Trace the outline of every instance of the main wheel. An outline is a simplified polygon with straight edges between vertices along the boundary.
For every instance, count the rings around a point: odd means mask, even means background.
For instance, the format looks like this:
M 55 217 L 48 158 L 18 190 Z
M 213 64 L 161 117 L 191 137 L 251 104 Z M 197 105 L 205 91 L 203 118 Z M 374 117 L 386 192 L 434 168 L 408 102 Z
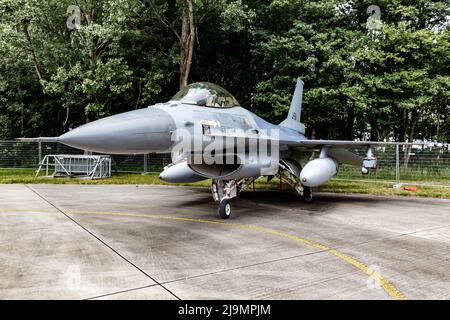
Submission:
M 303 186 L 303 198 L 305 202 L 310 203 L 313 201 L 312 189 L 311 187 Z
M 218 212 L 220 218 L 223 219 L 227 219 L 231 216 L 232 210 L 230 201 L 227 199 L 223 199 L 220 203 L 219 205 Z

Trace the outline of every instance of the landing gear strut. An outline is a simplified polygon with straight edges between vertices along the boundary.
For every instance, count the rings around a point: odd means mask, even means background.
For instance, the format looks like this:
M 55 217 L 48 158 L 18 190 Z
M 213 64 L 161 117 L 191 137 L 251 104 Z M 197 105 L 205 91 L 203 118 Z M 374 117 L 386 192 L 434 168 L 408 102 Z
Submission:
M 289 159 L 282 159 L 280 162 L 280 169 L 276 176 L 281 180 L 285 181 L 294 188 L 294 189 L 303 199 L 306 203 L 310 203 L 313 201 L 312 188 L 302 185 L 299 179 L 299 177 L 301 170 L 301 166 L 297 161 Z

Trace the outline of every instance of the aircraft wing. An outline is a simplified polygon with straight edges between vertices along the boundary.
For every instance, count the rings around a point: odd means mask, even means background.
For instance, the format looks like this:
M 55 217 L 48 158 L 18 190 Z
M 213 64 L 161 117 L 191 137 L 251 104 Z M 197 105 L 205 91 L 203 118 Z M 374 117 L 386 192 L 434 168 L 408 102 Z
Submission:
M 391 142 L 369 141 L 356 141 L 334 140 L 301 140 L 301 141 L 290 143 L 289 147 L 297 148 L 301 148 L 303 147 L 307 149 L 312 148 L 319 148 L 323 146 L 329 146 L 333 148 L 352 148 L 374 146 L 390 146 L 401 145 L 422 145 L 425 143 L 409 143 Z

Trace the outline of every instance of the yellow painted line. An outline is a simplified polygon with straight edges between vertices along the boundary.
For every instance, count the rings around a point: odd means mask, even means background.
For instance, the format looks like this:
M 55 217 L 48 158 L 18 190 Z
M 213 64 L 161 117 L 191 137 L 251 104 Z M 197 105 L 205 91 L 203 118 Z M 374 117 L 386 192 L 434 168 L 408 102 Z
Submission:
M 212 220 L 193 218 L 149 214 L 127 213 L 84 211 L 67 211 L 64 213 L 79 215 L 98 215 L 124 217 L 148 218 L 155 219 L 190 222 L 224 226 L 259 232 L 277 236 L 295 241 L 315 248 L 333 255 L 342 261 L 352 266 L 366 274 L 383 288 L 383 289 L 393 300 L 406 300 L 406 297 L 391 283 L 385 278 L 375 271 L 372 270 L 364 264 L 349 256 L 339 251 L 313 241 L 297 236 L 269 229 L 253 226 L 242 225 L 234 223 L 230 223 L 217 220 Z M 0 213 L 17 212 L 25 212 L 22 210 L 1 210 Z M 42 213 L 57 213 L 57 211 L 37 210 L 33 212 Z
M 125 217 L 133 217 L 157 219 L 201 223 L 212 224 L 260 232 L 285 238 L 302 243 L 331 254 L 338 258 L 342 261 L 353 266 L 363 272 L 379 284 L 390 297 L 395 300 L 406 300 L 406 297 L 391 283 L 377 272 L 370 269 L 366 265 L 339 251 L 313 241 L 293 235 L 277 231 L 264 228 L 220 221 L 203 219 L 168 216 L 148 214 L 121 213 L 107 212 L 83 211 L 68 211 L 67 214 L 82 214 L 103 215 Z

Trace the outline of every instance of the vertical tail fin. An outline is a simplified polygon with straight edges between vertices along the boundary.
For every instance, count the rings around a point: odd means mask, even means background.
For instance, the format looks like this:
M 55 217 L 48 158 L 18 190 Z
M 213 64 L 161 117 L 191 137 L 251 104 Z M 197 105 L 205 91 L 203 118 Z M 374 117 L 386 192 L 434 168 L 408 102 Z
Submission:
M 302 99 L 304 82 L 298 77 L 294 94 L 292 98 L 288 116 L 284 121 L 280 123 L 280 125 L 297 131 L 303 134 L 305 133 L 304 125 L 300 122 L 301 116 Z
M 292 119 L 298 121 L 296 122 L 300 122 L 301 114 L 302 99 L 304 83 L 299 77 L 297 80 L 295 91 L 291 101 L 290 108 L 288 116 L 288 119 Z

